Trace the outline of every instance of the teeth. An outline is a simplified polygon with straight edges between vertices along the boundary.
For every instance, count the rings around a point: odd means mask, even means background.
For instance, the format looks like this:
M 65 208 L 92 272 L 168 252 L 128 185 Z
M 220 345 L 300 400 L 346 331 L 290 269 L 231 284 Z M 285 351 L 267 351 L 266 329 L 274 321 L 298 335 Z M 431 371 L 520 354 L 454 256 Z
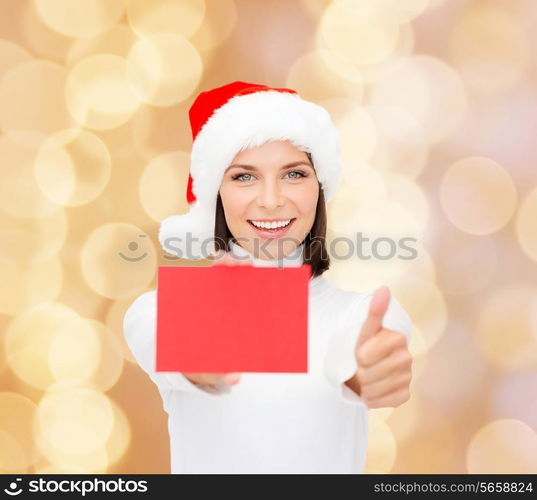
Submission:
M 254 226 L 261 228 L 269 229 L 273 229 L 287 226 L 290 223 L 291 219 L 279 221 L 271 222 L 263 222 L 251 221 Z

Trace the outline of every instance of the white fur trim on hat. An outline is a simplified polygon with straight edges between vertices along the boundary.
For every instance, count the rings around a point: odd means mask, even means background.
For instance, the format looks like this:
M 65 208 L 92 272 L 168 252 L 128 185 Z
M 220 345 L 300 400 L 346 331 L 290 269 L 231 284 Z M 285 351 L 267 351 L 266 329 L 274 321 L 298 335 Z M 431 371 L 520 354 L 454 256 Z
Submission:
M 216 253 L 214 243 L 214 232 L 216 205 L 216 199 L 211 205 L 208 201 L 205 207 L 197 201 L 190 207 L 190 211 L 185 214 L 170 216 L 163 220 L 160 227 L 159 236 L 159 240 L 163 249 L 167 252 L 180 258 L 192 260 L 205 259 Z
M 216 200 L 225 170 L 240 151 L 259 146 L 269 141 L 288 140 L 299 149 L 311 154 L 317 177 L 323 189 L 326 201 L 331 201 L 341 182 L 341 159 L 338 133 L 327 111 L 319 105 L 302 99 L 297 94 L 268 90 L 233 97 L 214 112 L 198 133 L 192 147 L 190 174 L 193 180 L 192 188 L 196 201 L 187 214 L 169 217 L 162 222 L 159 237 L 161 243 L 166 251 L 184 258 L 197 259 L 207 258 L 207 252 L 214 255 L 214 246 L 207 239 L 214 238 Z M 187 245 L 186 232 L 200 240 L 194 245 Z M 165 244 L 174 240 L 172 248 Z M 206 251 L 202 253 L 204 242 Z

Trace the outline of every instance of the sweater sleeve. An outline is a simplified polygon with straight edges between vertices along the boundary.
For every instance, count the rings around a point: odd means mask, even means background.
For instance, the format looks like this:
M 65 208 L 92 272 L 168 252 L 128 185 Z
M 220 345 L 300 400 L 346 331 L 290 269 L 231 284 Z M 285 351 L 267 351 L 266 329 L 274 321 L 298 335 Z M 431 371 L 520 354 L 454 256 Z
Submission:
M 341 400 L 351 404 L 365 404 L 367 403 L 344 383 L 352 377 L 359 367 L 355 355 L 355 349 L 359 334 L 366 319 L 374 292 L 358 294 L 358 295 L 349 308 L 349 314 L 345 315 L 343 327 L 335 333 L 329 346 L 325 361 L 325 371 L 328 381 L 335 387 Z M 411 339 L 412 322 L 408 314 L 399 303 L 396 298 L 392 296 L 382 323 L 384 328 L 401 332 L 405 335 L 409 346 Z
M 156 335 L 157 313 L 157 300 L 156 291 L 150 291 L 139 296 L 131 305 L 124 316 L 123 327 L 125 339 L 136 361 L 158 387 L 162 394 L 171 390 L 180 391 L 199 392 L 211 394 L 220 394 L 229 392 L 229 386 L 223 384 L 218 386 L 212 385 L 194 384 L 180 372 L 156 372 Z

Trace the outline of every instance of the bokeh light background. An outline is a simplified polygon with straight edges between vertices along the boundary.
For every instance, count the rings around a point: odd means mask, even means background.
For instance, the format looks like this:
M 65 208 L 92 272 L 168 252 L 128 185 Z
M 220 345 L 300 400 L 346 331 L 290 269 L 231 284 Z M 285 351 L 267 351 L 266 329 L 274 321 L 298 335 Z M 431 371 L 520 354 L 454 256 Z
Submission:
M 123 339 L 122 317 L 136 296 L 156 287 L 156 266 L 191 264 L 166 259 L 158 245 L 157 229 L 164 216 L 187 211 L 185 196 L 191 140 L 187 111 L 197 93 L 238 79 L 290 87 L 330 110 L 342 137 L 345 182 L 329 207 L 330 238 L 361 232 L 368 237 L 417 237 L 417 259 L 335 260 L 325 277 L 339 287 L 361 291 L 386 283 L 412 316 L 414 367 L 411 400 L 398 408 L 371 410 L 367 473 L 537 473 L 537 3 L 533 0 L 205 0 L 0 0 L 0 471 L 6 473 L 58 472 L 169 473 L 169 450 L 166 418 L 158 391 L 134 361 Z

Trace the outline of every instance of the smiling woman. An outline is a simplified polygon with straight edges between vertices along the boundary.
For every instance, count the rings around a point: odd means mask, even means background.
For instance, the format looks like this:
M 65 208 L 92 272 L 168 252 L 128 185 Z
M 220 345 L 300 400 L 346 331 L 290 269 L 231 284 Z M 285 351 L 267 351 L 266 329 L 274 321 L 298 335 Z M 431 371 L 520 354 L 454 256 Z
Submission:
M 326 202 L 334 196 L 341 178 L 341 167 L 338 134 L 327 112 L 318 105 L 301 99 L 294 91 L 241 82 L 236 82 L 200 94 L 189 110 L 194 140 L 187 194 L 190 211 L 186 214 L 172 216 L 162 222 L 159 237 L 165 251 L 196 260 L 220 252 L 212 265 L 252 265 L 258 267 L 294 267 L 311 264 L 308 294 L 307 373 L 188 373 L 156 372 L 155 358 L 157 301 L 155 291 L 143 294 L 131 305 L 124 318 L 125 337 L 138 363 L 157 385 L 169 418 L 171 469 L 173 473 L 361 473 L 364 469 L 367 444 L 367 407 L 398 406 L 407 400 L 411 360 L 407 347 L 411 329 L 411 319 L 384 286 L 375 293 L 347 291 L 332 286 L 322 275 L 330 264 L 325 245 L 327 226 Z M 222 289 L 222 300 L 228 308 L 240 307 L 232 293 Z M 288 316 L 296 313 L 283 302 L 281 308 Z M 271 322 L 271 316 L 263 316 L 262 322 Z
M 160 243 L 169 252 L 184 258 L 203 259 L 216 254 L 217 249 L 214 238 L 216 207 L 218 197 L 230 180 L 243 191 L 251 192 L 254 186 L 262 185 L 264 189 L 257 202 L 260 206 L 245 218 L 276 219 L 298 214 L 286 214 L 273 199 L 275 185 L 270 179 L 275 175 L 273 171 L 296 161 L 307 162 L 310 153 L 314 167 L 302 164 L 296 169 L 308 177 L 296 179 L 297 174 L 283 175 L 278 185 L 301 190 L 304 183 L 318 190 L 320 182 L 327 202 L 333 197 L 341 180 L 340 151 L 338 134 L 327 111 L 317 104 L 301 99 L 294 90 L 280 89 L 242 82 L 235 82 L 200 94 L 193 104 L 189 113 L 194 141 L 192 149 L 190 174 L 187 189 L 187 200 L 190 205 L 189 213 L 169 217 L 162 222 L 159 234 Z M 273 249 L 268 258 L 285 255 L 286 251 Z M 255 155 L 255 148 L 267 148 L 265 153 Z M 293 244 L 286 244 L 287 251 L 292 250 Z M 241 169 L 235 168 L 236 163 L 242 165 Z M 276 196 L 287 196 L 283 191 Z M 245 170 L 244 164 L 252 168 Z M 285 207 L 290 211 L 296 207 Z M 302 240 L 294 244 L 295 249 Z M 257 169 L 257 177 L 252 169 Z

